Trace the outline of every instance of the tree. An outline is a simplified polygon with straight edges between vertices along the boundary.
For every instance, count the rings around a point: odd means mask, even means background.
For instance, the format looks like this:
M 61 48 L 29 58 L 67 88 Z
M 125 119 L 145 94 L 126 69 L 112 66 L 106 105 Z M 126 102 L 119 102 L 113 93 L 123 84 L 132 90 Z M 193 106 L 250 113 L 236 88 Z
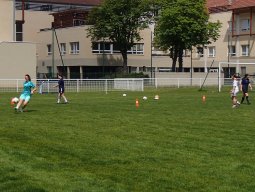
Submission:
M 177 59 L 179 63 L 179 68 L 181 72 L 183 63 L 183 50 L 191 50 L 193 46 L 201 45 L 203 46 L 209 44 L 213 41 L 217 40 L 219 36 L 219 32 L 221 25 L 219 22 L 214 23 L 209 21 L 209 14 L 206 7 L 206 0 L 173 0 L 166 3 L 165 0 L 162 0 L 162 8 L 160 16 L 156 25 L 155 34 L 156 34 L 155 41 L 158 46 L 165 50 L 169 49 L 170 53 L 170 57 L 172 60 L 172 70 L 175 71 Z
M 147 27 L 149 21 L 149 17 L 148 13 L 150 7 L 148 1 L 149 0 L 104 0 L 102 4 L 91 11 L 90 16 L 90 20 L 91 26 L 88 30 L 88 34 L 92 39 L 92 41 L 98 41 L 103 39 L 107 39 L 114 43 L 114 44 L 122 54 L 123 62 L 123 67 L 122 71 L 125 73 L 128 73 L 127 60 L 127 53 L 131 48 L 135 42 L 142 40 L 140 36 L 139 31 Z

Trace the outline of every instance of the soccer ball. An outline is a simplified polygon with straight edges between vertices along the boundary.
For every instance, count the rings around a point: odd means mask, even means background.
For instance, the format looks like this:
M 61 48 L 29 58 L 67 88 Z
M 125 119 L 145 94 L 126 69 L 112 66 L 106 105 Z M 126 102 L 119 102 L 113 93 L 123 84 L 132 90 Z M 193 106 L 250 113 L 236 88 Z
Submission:
M 14 104 L 18 103 L 19 101 L 20 100 L 16 97 L 15 97 L 11 99 L 11 103 Z
M 124 93 L 123 96 L 124 97 L 128 96 Z
M 143 100 L 147 100 L 147 97 L 145 96 L 144 95 Z

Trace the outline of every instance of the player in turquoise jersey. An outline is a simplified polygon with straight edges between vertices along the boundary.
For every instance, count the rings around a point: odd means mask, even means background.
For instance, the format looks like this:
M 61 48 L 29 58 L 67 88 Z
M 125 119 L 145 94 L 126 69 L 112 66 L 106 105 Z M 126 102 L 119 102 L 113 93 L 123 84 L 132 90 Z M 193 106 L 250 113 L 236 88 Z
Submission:
M 27 73 L 25 76 L 25 81 L 23 85 L 24 86 L 23 91 L 20 96 L 19 101 L 16 107 L 15 106 L 15 111 L 18 111 L 20 107 L 21 107 L 20 111 L 22 112 L 25 107 L 26 107 L 30 100 L 32 94 L 36 91 L 36 87 L 35 86 L 31 81 L 31 79 L 29 75 Z M 23 105 L 21 108 L 22 103 Z

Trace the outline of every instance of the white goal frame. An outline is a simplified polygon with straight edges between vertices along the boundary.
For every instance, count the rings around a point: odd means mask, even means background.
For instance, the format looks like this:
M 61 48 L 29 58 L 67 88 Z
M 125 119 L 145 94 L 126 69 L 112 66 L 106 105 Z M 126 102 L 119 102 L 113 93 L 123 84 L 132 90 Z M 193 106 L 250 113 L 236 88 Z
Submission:
M 234 62 L 219 62 L 218 69 L 218 91 L 221 92 L 221 86 L 222 88 L 221 81 L 221 72 L 222 72 L 221 68 L 223 64 L 226 65 L 230 64 L 231 65 L 237 65 L 235 66 L 239 68 L 240 65 L 255 65 L 255 63 L 250 63 Z M 239 71 L 241 70 L 239 69 L 238 69 Z

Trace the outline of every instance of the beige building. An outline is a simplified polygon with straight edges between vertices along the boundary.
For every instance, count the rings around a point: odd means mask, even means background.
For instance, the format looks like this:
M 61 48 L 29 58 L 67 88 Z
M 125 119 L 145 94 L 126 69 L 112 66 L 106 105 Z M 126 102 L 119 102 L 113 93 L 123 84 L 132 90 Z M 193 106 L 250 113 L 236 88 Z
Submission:
M 16 32 L 15 27 L 15 13 L 14 0 L 0 0 L 0 68 L 1 66 L 0 75 L 0 79 L 12 79 L 16 78 L 23 79 L 25 74 L 30 74 L 31 78 L 36 78 L 36 46 L 34 43 L 24 42 L 17 42 L 15 32 Z
M 54 18 L 59 11 L 66 14 L 74 9 L 88 11 L 91 7 L 99 5 L 100 0 L 94 2 L 94 4 L 90 4 L 85 0 L 78 4 L 75 0 L 68 4 L 63 0 L 54 1 L 44 0 L 32 0 L 25 3 L 25 23 L 18 32 L 22 34 L 22 41 L 32 41 L 37 43 L 37 73 L 39 78 L 50 77 L 54 73 L 65 71 L 69 78 L 94 78 L 96 73 L 107 73 L 114 72 L 117 67 L 122 65 L 122 59 L 120 54 L 116 49 L 114 45 L 106 40 L 99 42 L 91 42 L 87 35 L 86 29 L 88 28 L 85 21 L 76 18 L 72 18 L 71 25 L 59 27 L 53 32 L 52 27 L 54 22 Z M 241 2 L 246 0 L 235 0 L 231 1 L 225 0 L 208 0 L 208 6 L 211 21 L 220 21 L 222 25 L 219 39 L 215 42 L 209 45 L 202 47 L 194 47 L 192 54 L 188 51 L 185 53 L 183 71 L 187 73 L 187 77 L 191 73 L 204 73 L 209 71 L 217 74 L 218 70 L 219 62 L 253 63 L 255 58 L 254 37 L 254 28 L 255 24 L 254 17 L 254 9 L 252 9 L 255 5 L 247 4 L 243 7 Z M 150 74 L 151 68 L 158 78 L 161 73 L 170 78 L 173 73 L 165 73 L 171 70 L 171 60 L 167 53 L 157 50 L 152 47 L 152 38 L 153 30 L 147 29 L 141 32 L 143 40 L 139 42 L 129 51 L 128 60 L 128 66 L 132 72 L 146 72 Z M 235 65 L 231 64 L 224 64 L 220 70 L 225 73 L 225 78 L 236 72 L 241 74 L 248 73 L 255 74 L 254 66 L 250 65 L 239 64 Z M 17 11 L 16 16 L 20 21 L 23 16 L 21 9 L 22 5 L 21 1 L 16 1 L 16 7 Z
M 85 24 L 84 17 L 83 19 L 71 18 L 75 15 L 86 13 L 91 7 L 86 4 L 75 7 L 74 6 L 70 7 L 65 4 L 44 4 L 32 1 L 33 3 L 27 3 L 30 8 L 26 10 L 24 15 L 25 21 L 24 25 L 22 27 L 22 40 L 36 42 L 37 46 L 37 78 L 49 78 L 56 77 L 56 73 L 66 73 L 68 78 L 98 78 L 99 76 L 103 76 L 107 73 L 115 73 L 118 67 L 122 66 L 122 57 L 120 53 L 113 44 L 106 40 L 97 42 L 91 42 L 91 39 L 87 35 L 87 30 L 89 26 Z M 130 71 L 135 72 L 150 70 L 151 62 L 151 32 L 149 28 L 141 32 L 142 41 L 137 43 L 129 52 L 128 57 L 128 64 Z M 54 31 L 51 26 L 57 23 L 59 15 L 69 15 L 60 21 L 64 21 L 63 26 L 55 27 Z M 22 12 L 20 3 L 18 2 L 16 6 L 17 8 L 16 17 L 22 18 Z M 46 6 L 51 7 L 51 9 L 45 9 Z M 66 21 L 71 19 L 71 24 Z M 61 12 L 57 12 L 60 8 L 61 6 Z M 44 9 L 41 8 L 43 5 Z

